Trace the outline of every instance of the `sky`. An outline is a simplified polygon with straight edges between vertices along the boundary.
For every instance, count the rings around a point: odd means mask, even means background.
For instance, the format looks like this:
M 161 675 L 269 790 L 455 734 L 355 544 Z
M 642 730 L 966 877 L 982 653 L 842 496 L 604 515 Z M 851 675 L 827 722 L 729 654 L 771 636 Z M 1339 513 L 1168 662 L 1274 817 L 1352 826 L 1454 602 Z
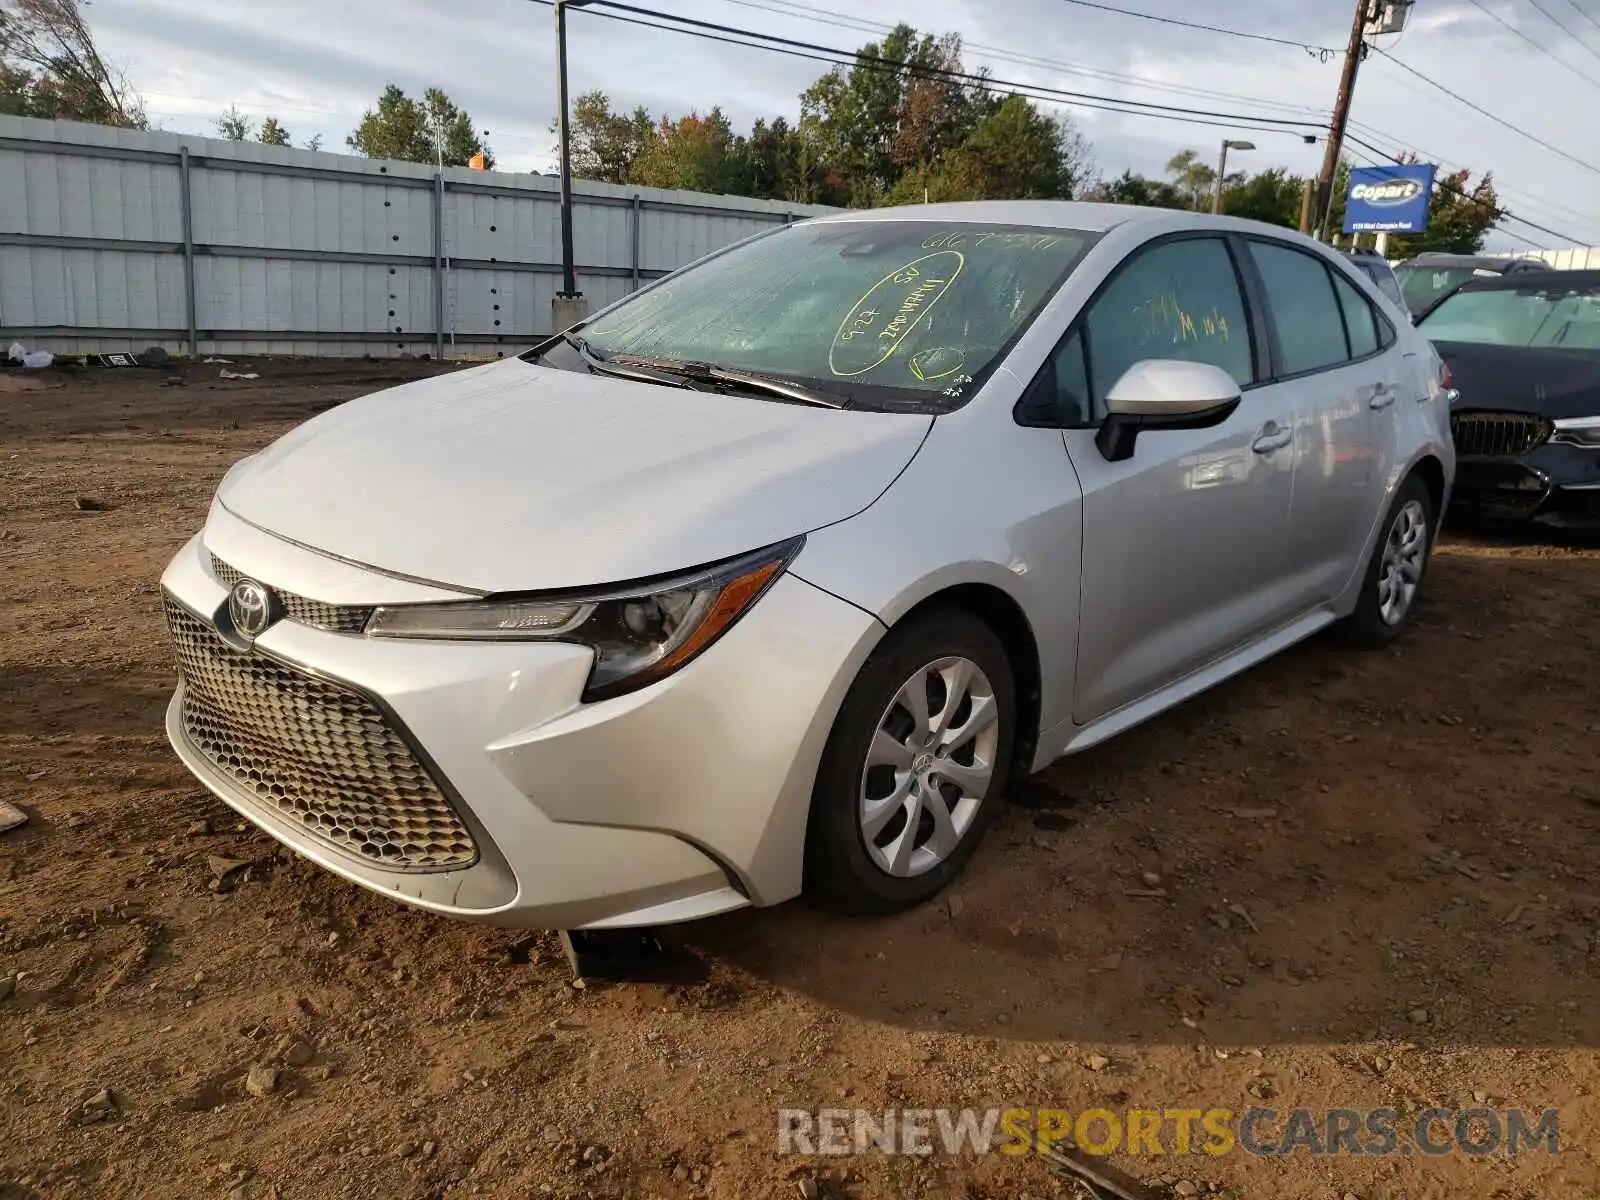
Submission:
M 1172 154 L 1190 147 L 1213 161 L 1224 138 L 1253 141 L 1255 150 L 1233 152 L 1229 170 L 1280 166 L 1305 175 L 1319 169 L 1325 145 L 1304 145 L 1300 130 L 1238 128 L 1237 113 L 1325 122 L 1337 91 L 1341 58 L 1311 50 L 1346 45 L 1354 9 L 1322 0 L 1240 0 L 1204 6 L 1169 0 L 1106 0 L 1118 7 L 1261 34 L 1297 44 L 1282 45 L 1164 25 L 1061 0 L 877 0 L 871 7 L 840 0 L 629 0 L 641 7 L 854 51 L 896 21 L 963 36 L 967 68 L 987 67 L 996 80 L 1221 113 L 1219 127 L 1042 103 L 1089 138 L 1096 170 L 1109 180 L 1127 169 L 1158 177 Z M 551 171 L 556 90 L 554 25 L 551 9 L 523 0 L 94 0 L 87 11 L 102 50 L 123 66 L 158 128 L 212 134 L 216 117 L 231 104 L 254 117 L 276 115 L 298 144 L 317 133 L 336 151 L 387 82 L 416 94 L 429 85 L 442 87 L 488 136 L 500 170 Z M 1385 151 L 1422 150 L 1424 161 L 1494 172 L 1503 207 L 1545 229 L 1507 221 L 1491 237 L 1491 250 L 1600 244 L 1600 35 L 1600 0 L 1417 0 L 1404 33 L 1383 37 L 1361 67 L 1352 114 L 1354 135 Z M 758 117 L 798 116 L 798 94 L 828 67 L 821 63 L 617 22 L 569 9 L 570 93 L 603 89 L 616 107 L 676 115 L 720 105 L 740 131 Z M 1399 66 L 1398 61 L 1458 94 L 1455 100 Z

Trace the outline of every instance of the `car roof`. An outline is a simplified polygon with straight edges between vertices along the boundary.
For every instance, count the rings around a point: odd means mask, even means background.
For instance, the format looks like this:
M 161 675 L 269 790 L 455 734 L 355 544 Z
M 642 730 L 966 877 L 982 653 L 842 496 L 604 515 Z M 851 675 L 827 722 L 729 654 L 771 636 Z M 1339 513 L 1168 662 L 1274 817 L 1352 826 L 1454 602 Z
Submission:
M 1504 272 L 1513 269 L 1521 260 L 1503 258 L 1499 257 L 1441 252 L 1424 252 L 1402 262 L 1400 266 L 1423 266 L 1469 268 Z
M 1459 291 L 1474 291 L 1537 289 L 1544 287 L 1568 289 L 1578 291 L 1600 287 L 1600 270 L 1551 270 L 1519 272 L 1513 275 L 1474 279 L 1463 284 Z
M 912 220 L 1014 225 L 1066 229 L 1091 233 L 1104 233 L 1119 226 L 1158 221 L 1203 227 L 1214 225 L 1238 228 L 1241 221 L 1186 211 L 1130 205 L 1051 200 L 996 200 L 920 204 L 847 211 L 812 219 L 816 222 L 864 222 Z

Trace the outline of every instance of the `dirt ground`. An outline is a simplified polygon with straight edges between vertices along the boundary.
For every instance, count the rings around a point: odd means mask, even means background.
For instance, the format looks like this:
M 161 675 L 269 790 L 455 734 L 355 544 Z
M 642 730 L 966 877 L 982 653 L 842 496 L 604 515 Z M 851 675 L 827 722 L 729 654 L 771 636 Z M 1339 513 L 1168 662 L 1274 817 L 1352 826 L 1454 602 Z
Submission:
M 1045 772 L 1002 817 L 952 901 L 884 921 L 847 922 L 795 904 L 672 930 L 676 979 L 575 987 L 553 937 L 468 926 L 410 912 L 283 854 L 192 781 L 163 741 L 162 713 L 174 681 L 156 585 L 167 558 L 196 527 L 225 465 L 327 406 L 428 369 L 425 364 L 263 364 L 260 382 L 216 383 L 214 366 L 190 368 L 185 386 L 163 386 L 164 372 L 103 372 L 0 395 L 0 794 L 32 817 L 1 841 L 0 1197 L 795 1197 L 1079 1197 L 1038 1155 L 780 1157 L 777 1109 L 1032 1106 L 1068 1108 L 1493 1108 L 1560 1109 L 1561 1153 L 1506 1156 L 1117 1155 L 1102 1161 L 1160 1194 L 1313 1199 L 1599 1196 L 1600 776 L 1600 550 L 1452 537 L 1440 548 L 1416 627 L 1390 651 L 1360 655 L 1318 638 L 1123 738 Z M 218 890 L 210 857 L 251 862 Z

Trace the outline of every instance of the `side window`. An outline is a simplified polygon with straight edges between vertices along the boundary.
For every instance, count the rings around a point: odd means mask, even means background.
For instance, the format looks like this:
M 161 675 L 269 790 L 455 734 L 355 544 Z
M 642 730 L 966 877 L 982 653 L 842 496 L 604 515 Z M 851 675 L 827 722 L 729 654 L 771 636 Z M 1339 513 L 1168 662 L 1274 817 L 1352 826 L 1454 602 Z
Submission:
M 1017 410 L 1019 423 L 1030 426 L 1054 428 L 1079 428 L 1092 423 L 1083 335 L 1075 328 L 1055 350 L 1030 383 Z
M 1352 358 L 1361 358 L 1377 352 L 1379 345 L 1377 326 L 1378 318 L 1370 303 L 1348 282 L 1334 273 L 1335 288 L 1344 316 Z
M 1175 359 L 1213 364 L 1227 372 L 1242 386 L 1255 382 L 1251 335 L 1242 291 L 1230 251 L 1221 238 L 1181 239 L 1149 248 L 1132 257 L 1091 305 L 1081 326 L 1087 333 L 1088 376 L 1097 409 L 1115 382 L 1134 364 L 1145 359 Z
M 1080 426 L 1089 422 L 1091 413 L 1086 359 L 1081 332 L 1075 330 L 1053 355 L 1052 366 L 1055 382 L 1055 405 L 1056 423 L 1064 427 Z
M 1273 314 L 1281 353 L 1280 374 L 1292 375 L 1333 366 L 1349 359 L 1344 326 L 1328 268 L 1314 255 L 1274 243 L 1251 241 L 1250 248 L 1263 281 L 1267 300 Z

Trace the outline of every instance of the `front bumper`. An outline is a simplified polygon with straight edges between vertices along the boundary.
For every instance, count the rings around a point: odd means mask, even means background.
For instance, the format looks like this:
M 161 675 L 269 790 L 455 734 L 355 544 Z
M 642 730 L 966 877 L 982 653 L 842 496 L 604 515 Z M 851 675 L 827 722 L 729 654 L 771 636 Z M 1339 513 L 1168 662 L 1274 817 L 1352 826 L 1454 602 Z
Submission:
M 1462 515 L 1489 521 L 1531 522 L 1553 528 L 1600 529 L 1600 451 L 1548 442 L 1521 458 L 1464 456 L 1459 459 L 1452 509 Z
M 276 804 L 186 721 L 182 683 L 168 710 L 167 731 L 175 750 L 201 782 L 249 820 L 303 856 L 364 887 L 431 912 L 518 927 L 571 928 L 667 923 L 790 898 L 800 892 L 805 824 L 817 762 L 840 701 L 882 628 L 869 615 L 788 574 L 710 649 L 675 675 L 639 692 L 596 704 L 580 704 L 592 653 L 582 646 L 534 642 L 490 644 L 369 638 L 284 619 L 269 627 L 249 650 L 277 669 L 320 679 L 371 702 L 391 731 L 411 747 L 469 831 L 474 854 L 456 856 L 445 869 L 392 869 L 334 841 L 301 814 Z M 395 602 L 420 598 L 415 583 L 366 572 L 252 530 L 215 508 L 205 534 L 192 539 L 171 562 L 161 581 L 169 601 L 213 626 L 228 597 L 206 544 L 236 570 L 271 587 L 335 604 Z

